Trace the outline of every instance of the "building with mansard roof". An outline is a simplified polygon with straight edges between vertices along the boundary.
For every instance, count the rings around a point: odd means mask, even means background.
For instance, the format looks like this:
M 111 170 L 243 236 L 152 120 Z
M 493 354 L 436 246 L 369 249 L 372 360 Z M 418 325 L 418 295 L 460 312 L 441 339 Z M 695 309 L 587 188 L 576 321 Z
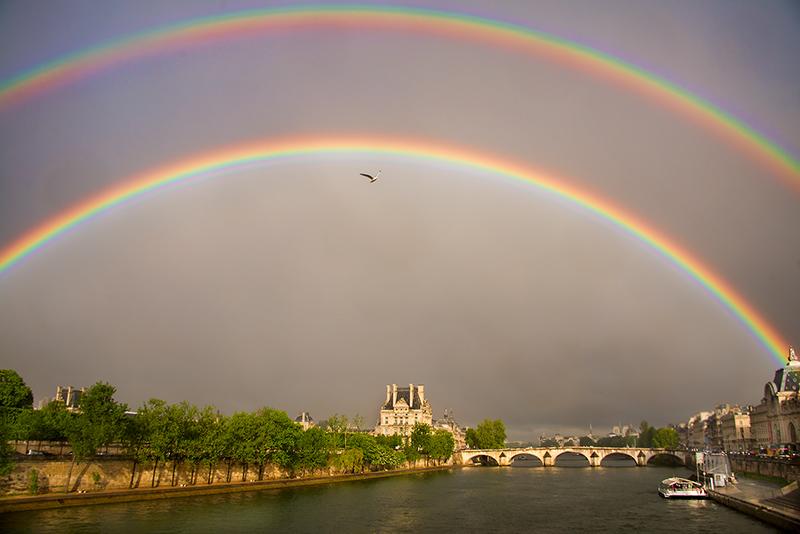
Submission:
M 301 412 L 301 414 L 297 416 L 293 421 L 298 424 L 302 427 L 304 431 L 316 425 L 308 412 Z
M 407 387 L 399 387 L 394 383 L 392 386 L 387 385 L 386 399 L 380 411 L 380 417 L 374 431 L 374 435 L 393 435 L 398 434 L 406 436 L 410 434 L 416 422 L 432 426 L 432 411 L 429 403 L 424 394 L 424 386 L 411 384 Z
M 760 405 L 753 408 L 750 413 L 751 435 L 753 433 L 760 449 L 775 450 L 784 446 L 795 451 L 800 449 L 800 441 L 798 437 L 798 429 L 800 425 L 800 364 L 794 351 L 790 346 L 789 358 L 787 364 L 783 368 L 776 370 L 774 380 L 765 384 L 764 395 Z

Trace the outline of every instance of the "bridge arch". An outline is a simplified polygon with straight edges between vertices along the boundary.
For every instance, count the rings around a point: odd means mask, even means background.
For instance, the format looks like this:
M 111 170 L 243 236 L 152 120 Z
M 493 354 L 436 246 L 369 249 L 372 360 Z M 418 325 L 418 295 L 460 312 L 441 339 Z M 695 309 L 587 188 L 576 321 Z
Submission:
M 514 454 L 509 456 L 509 465 L 523 465 L 527 467 L 544 467 L 544 462 L 538 455 L 531 452 L 525 452 Z
M 635 467 L 640 464 L 635 455 L 622 452 L 615 452 L 604 456 L 598 464 L 602 467 Z
M 646 460 L 646 465 L 657 466 L 680 466 L 685 465 L 685 458 L 682 458 L 678 453 L 665 452 L 652 455 Z
M 588 455 L 582 451 L 564 450 L 554 457 L 553 461 L 553 465 L 557 467 L 589 467 L 593 465 L 592 460 L 592 453 L 589 451 Z

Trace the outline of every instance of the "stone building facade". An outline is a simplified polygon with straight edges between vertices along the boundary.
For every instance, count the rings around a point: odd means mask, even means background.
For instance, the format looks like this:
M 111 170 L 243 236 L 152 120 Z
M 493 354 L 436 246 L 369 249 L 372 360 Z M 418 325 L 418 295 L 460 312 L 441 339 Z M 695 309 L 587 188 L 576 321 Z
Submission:
M 453 435 L 455 450 L 461 450 L 466 448 L 466 431 L 455 421 L 452 410 L 449 411 L 445 409 L 443 418 L 433 422 L 433 430 L 445 430 L 449 432 Z
M 723 445 L 721 450 L 728 451 L 746 452 L 755 447 L 755 442 L 752 438 L 750 429 L 751 423 L 750 414 L 752 407 L 749 406 L 745 407 L 736 407 L 720 418 Z
M 386 399 L 380 411 L 380 417 L 374 431 L 374 435 L 393 435 L 398 434 L 408 436 L 417 422 L 432 426 L 432 411 L 429 403 L 424 394 L 424 386 L 411 384 L 407 387 L 399 387 L 394 383 L 391 387 L 387 384 Z
M 764 390 L 764 396 L 760 405 L 751 412 L 751 429 L 756 432 L 756 437 L 759 447 L 772 451 L 785 447 L 795 451 L 800 450 L 800 443 L 798 439 L 798 427 L 800 427 L 800 401 L 797 396 L 800 389 L 800 364 L 793 349 L 790 348 L 789 360 L 785 367 L 776 371 L 774 379 L 766 384 Z
M 85 388 L 63 387 L 59 386 L 57 389 L 56 398 L 54 399 L 64 403 L 68 411 L 75 412 L 79 412 L 80 396 L 88 390 Z
M 800 423 L 800 364 L 794 350 L 790 346 L 788 363 L 783 367 L 777 370 L 773 380 L 765 385 L 763 398 L 758 406 L 736 407 L 723 411 L 719 405 L 713 413 L 702 412 L 689 420 L 687 446 L 694 448 L 706 448 L 730 451 L 760 451 L 775 454 L 782 449 L 800 450 L 799 428 Z

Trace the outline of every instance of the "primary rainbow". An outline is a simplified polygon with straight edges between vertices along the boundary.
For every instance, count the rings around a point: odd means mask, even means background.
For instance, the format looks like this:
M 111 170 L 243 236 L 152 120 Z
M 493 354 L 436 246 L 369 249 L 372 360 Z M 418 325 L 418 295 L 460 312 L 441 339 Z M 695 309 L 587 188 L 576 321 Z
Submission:
M 215 177 L 247 167 L 337 158 L 362 158 L 366 156 L 420 162 L 426 165 L 442 165 L 459 170 L 518 183 L 578 206 L 598 216 L 641 241 L 676 265 L 704 288 L 746 328 L 778 363 L 784 364 L 783 352 L 789 345 L 740 295 L 717 274 L 686 250 L 641 219 L 604 199 L 584 186 L 577 186 L 562 178 L 544 173 L 507 158 L 482 153 L 470 147 L 462 147 L 424 140 L 374 136 L 336 136 L 283 137 L 236 145 L 195 155 L 136 175 L 90 197 L 34 228 L 0 251 L 0 279 L 15 265 L 66 232 L 132 200 L 203 178 Z
M 430 34 L 478 42 L 544 58 L 608 80 L 651 99 L 699 123 L 743 151 L 783 179 L 796 191 L 800 191 L 800 162 L 770 139 L 703 99 L 652 73 L 607 54 L 580 44 L 505 22 L 450 12 L 398 6 L 341 6 L 298 6 L 237 12 L 193 19 L 143 32 L 60 57 L 0 82 L 0 111 L 14 102 L 26 99 L 130 58 L 162 53 L 166 50 L 254 33 L 322 28 L 384 32 L 389 31 Z

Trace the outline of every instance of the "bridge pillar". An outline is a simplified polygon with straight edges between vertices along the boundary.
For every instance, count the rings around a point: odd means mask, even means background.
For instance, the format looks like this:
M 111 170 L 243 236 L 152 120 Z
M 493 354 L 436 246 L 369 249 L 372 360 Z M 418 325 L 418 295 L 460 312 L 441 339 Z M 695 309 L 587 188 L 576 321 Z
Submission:
M 643 451 L 639 451 L 638 455 L 637 456 L 637 466 L 646 466 L 647 462 L 647 460 L 646 456 Z
M 506 452 L 502 452 L 499 456 L 498 460 L 498 464 L 501 466 L 506 466 L 510 465 L 510 463 L 508 457 L 505 453 Z
M 548 451 L 544 454 L 543 461 L 543 466 L 546 467 L 552 467 L 554 464 L 554 460 L 549 451 Z
M 590 467 L 600 467 L 601 465 L 602 458 L 595 452 L 593 452 L 589 457 L 589 463 Z

